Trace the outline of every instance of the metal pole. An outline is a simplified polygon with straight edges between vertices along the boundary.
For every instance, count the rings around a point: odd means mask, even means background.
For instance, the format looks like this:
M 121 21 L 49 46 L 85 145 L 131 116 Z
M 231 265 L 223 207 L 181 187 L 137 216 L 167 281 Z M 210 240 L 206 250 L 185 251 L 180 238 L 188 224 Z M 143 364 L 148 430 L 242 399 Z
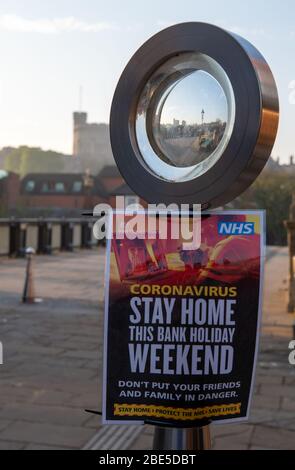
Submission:
M 208 450 L 211 448 L 210 425 L 209 423 L 199 427 L 185 428 L 176 428 L 160 426 L 155 426 L 153 445 L 153 450 Z

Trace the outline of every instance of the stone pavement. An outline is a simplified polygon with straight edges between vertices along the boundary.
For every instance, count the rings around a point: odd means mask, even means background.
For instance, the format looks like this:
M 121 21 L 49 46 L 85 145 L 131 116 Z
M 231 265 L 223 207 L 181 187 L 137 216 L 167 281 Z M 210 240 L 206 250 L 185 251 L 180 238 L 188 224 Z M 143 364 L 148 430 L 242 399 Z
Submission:
M 35 262 L 36 294 L 44 299 L 43 303 L 35 305 L 21 305 L 20 300 L 24 278 L 25 260 L 14 260 L 0 259 L 0 337 L 4 350 L 4 365 L 0 365 L 0 449 L 77 449 L 85 446 L 108 445 L 108 429 L 100 426 L 100 418 L 86 413 L 83 408 L 100 409 L 102 350 L 104 249 L 37 257 Z M 286 284 L 288 260 L 286 248 L 274 248 L 269 251 L 269 258 L 266 265 L 263 324 L 255 393 L 250 422 L 245 424 L 212 426 L 214 449 L 250 449 L 259 448 L 282 449 L 295 449 L 295 367 L 288 364 L 288 343 L 291 338 L 293 316 L 286 313 Z M 152 427 L 144 427 L 132 444 L 129 433 L 129 444 L 132 448 L 145 449 L 152 448 Z M 119 427 L 114 427 L 114 433 L 121 440 Z
M 99 426 L 99 418 L 84 412 L 85 408 L 100 409 L 100 382 L 102 351 L 102 317 L 104 249 L 37 257 L 35 263 L 35 293 L 45 300 L 40 304 L 32 305 L 19 304 L 24 280 L 25 260 L 14 260 L 0 259 L 0 339 L 3 343 L 4 355 L 4 363 L 0 368 L 0 449 L 51 449 L 60 448 L 73 449 L 81 448 L 94 434 Z

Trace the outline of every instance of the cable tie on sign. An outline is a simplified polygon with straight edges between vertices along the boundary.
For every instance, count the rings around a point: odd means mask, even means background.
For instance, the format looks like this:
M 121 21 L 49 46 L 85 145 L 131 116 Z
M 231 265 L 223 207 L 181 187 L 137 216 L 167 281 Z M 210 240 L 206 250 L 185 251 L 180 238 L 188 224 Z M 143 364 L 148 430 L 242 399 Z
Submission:
M 102 413 L 101 411 L 86 409 L 84 411 L 88 413 L 90 413 L 98 415 L 100 415 L 101 417 Z

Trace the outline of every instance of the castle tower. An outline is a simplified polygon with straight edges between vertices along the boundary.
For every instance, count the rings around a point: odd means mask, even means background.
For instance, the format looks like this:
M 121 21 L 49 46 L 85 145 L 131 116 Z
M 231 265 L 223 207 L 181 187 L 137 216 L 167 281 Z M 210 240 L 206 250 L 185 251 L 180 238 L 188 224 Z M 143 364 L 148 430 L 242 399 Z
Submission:
M 86 126 L 87 124 L 87 113 L 85 112 L 74 112 L 73 115 L 73 156 L 78 158 L 81 152 L 80 145 L 81 145 L 80 138 L 82 128 Z
M 89 169 L 91 174 L 97 174 L 105 165 L 115 165 L 111 148 L 109 136 L 109 128 L 107 124 L 87 123 L 87 112 L 76 112 L 73 113 L 73 157 L 77 159 L 77 168 L 79 165 L 79 171 L 84 172 Z

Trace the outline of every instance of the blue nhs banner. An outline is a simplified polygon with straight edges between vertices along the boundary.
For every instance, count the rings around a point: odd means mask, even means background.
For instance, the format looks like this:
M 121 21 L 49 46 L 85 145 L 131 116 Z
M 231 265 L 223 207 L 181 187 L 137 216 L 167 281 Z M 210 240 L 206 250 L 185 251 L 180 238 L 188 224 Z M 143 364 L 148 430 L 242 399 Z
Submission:
M 255 233 L 254 230 L 254 222 L 224 222 L 222 221 L 218 223 L 218 233 L 221 235 L 252 235 Z

